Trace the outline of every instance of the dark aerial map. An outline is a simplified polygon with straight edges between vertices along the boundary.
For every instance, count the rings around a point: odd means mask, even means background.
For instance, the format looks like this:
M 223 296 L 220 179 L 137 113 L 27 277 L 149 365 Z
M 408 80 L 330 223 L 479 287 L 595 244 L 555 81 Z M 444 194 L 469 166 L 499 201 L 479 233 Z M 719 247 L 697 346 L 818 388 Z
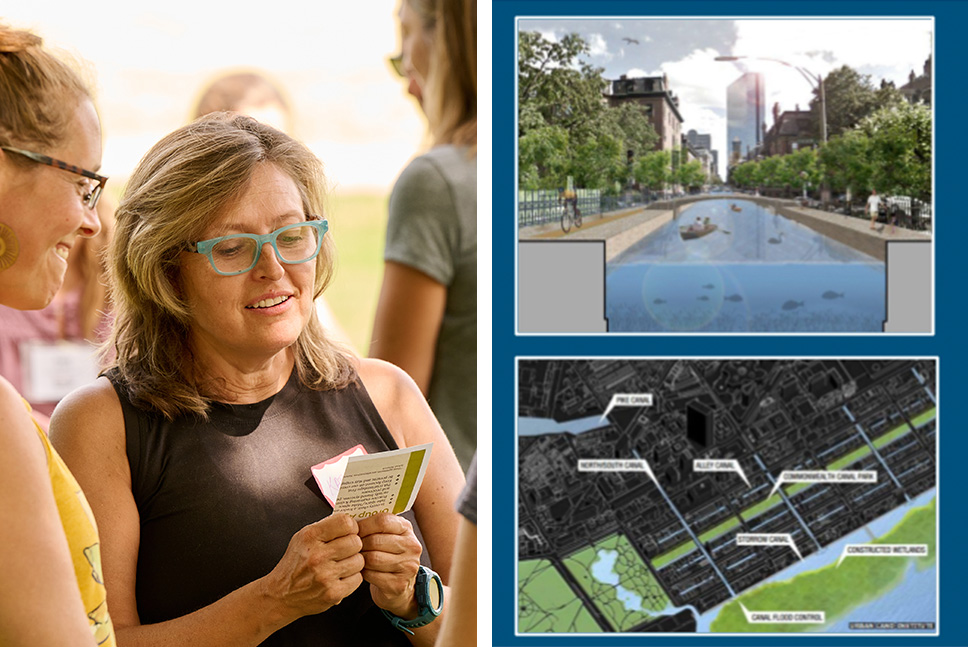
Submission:
M 518 359 L 518 621 L 518 634 L 677 632 L 781 633 L 807 631 L 841 634 L 937 632 L 937 361 L 933 359 Z

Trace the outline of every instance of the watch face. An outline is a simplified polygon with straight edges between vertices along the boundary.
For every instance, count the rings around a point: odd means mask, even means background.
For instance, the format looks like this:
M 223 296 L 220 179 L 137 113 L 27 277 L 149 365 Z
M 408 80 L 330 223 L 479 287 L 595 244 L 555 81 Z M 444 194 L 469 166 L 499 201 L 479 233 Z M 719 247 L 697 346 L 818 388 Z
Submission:
M 428 583 L 428 594 L 431 608 L 436 610 L 441 608 L 442 602 L 441 585 L 437 579 L 438 578 L 432 577 Z

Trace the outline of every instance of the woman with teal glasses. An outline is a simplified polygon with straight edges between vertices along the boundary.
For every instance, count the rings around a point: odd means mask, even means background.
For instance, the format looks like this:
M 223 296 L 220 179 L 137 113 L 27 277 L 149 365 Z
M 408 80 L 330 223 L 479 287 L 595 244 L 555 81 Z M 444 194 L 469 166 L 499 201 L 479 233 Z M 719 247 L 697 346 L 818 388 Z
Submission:
M 88 494 L 103 537 L 102 565 L 119 642 L 143 645 L 431 645 L 440 625 L 427 602 L 433 567 L 447 581 L 458 520 L 450 504 L 464 481 L 454 454 L 419 390 L 402 371 L 385 362 L 355 358 L 325 337 L 313 303 L 331 279 L 335 251 L 323 209 L 324 183 L 319 160 L 291 137 L 245 116 L 219 112 L 202 118 L 162 139 L 138 165 L 120 202 L 109 262 L 116 329 L 108 345 L 117 359 L 106 375 L 63 401 L 52 418 L 50 436 Z M 412 511 L 398 516 L 382 514 L 357 521 L 334 510 L 311 476 L 310 467 L 351 452 L 376 452 L 434 442 L 429 465 Z

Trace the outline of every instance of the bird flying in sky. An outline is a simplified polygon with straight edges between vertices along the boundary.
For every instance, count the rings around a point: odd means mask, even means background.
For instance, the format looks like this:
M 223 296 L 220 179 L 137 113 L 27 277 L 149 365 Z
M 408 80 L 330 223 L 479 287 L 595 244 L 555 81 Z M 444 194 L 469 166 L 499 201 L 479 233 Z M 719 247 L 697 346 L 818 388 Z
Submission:
M 632 44 L 639 44 L 639 41 L 635 39 L 628 37 L 623 37 L 623 40 L 627 42 L 625 43 Z

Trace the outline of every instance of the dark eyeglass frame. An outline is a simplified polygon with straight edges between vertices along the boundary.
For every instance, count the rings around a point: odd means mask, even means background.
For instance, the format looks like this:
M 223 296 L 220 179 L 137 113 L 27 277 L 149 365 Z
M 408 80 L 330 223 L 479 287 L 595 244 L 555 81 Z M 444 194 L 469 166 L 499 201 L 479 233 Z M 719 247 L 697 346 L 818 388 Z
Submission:
M 398 76 L 402 77 L 406 77 L 405 71 L 403 67 L 403 53 L 401 52 L 394 56 L 388 58 L 387 60 L 390 65 L 392 69 Z
M 105 184 L 109 178 L 49 156 L 9 146 L 0 146 L 0 149 L 18 154 L 38 163 L 67 171 L 71 173 L 95 180 L 97 183 L 88 195 L 82 197 L 82 203 L 91 210 L 95 208 Z
M 247 233 L 232 234 L 194 243 L 187 243 L 187 251 L 193 252 L 207 256 L 211 266 L 217 273 L 223 276 L 233 276 L 246 273 L 254 268 L 260 259 L 263 246 L 267 243 L 271 244 L 279 262 L 290 265 L 306 263 L 315 259 L 322 248 L 322 241 L 328 230 L 328 220 L 310 214 L 305 221 L 289 224 L 264 235 L 251 234 Z M 253 261 L 246 269 L 233 272 L 225 272 L 217 268 L 212 252 L 215 245 L 225 240 L 239 238 L 254 240 L 256 245 Z M 309 257 L 299 261 L 288 261 L 282 257 L 277 246 L 277 237 L 285 231 L 301 226 L 310 226 L 315 228 L 319 235 L 316 252 Z

